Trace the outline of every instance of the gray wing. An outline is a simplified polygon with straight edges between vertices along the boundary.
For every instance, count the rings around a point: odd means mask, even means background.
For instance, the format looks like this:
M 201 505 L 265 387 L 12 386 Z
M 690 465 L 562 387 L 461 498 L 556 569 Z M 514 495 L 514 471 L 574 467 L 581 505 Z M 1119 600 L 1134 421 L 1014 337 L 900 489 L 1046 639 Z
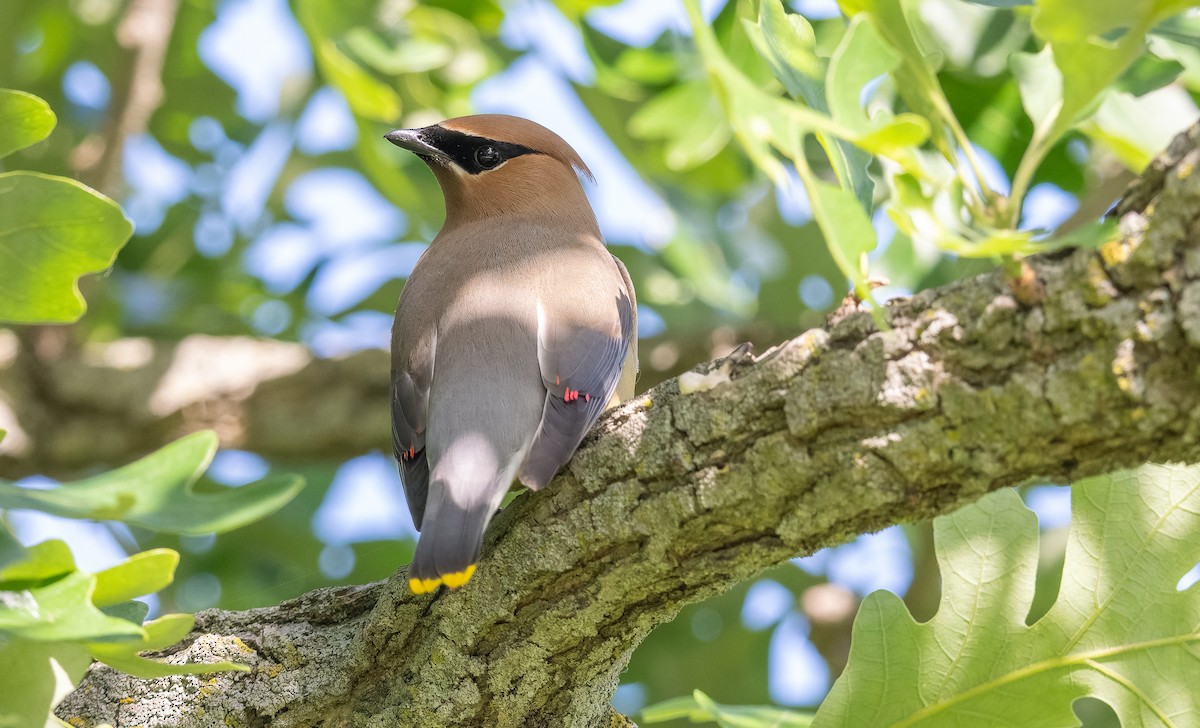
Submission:
M 628 296 L 622 291 L 614 303 L 618 324 L 617 330 L 609 332 L 557 323 L 539 315 L 538 332 L 538 360 L 543 383 L 547 391 L 541 420 L 518 477 L 527 487 L 536 490 L 547 484 L 564 464 L 571 458 L 587 431 L 603 411 L 616 389 L 633 336 L 633 308 Z
M 427 342 L 427 349 L 419 359 L 422 365 L 414 367 L 415 371 L 406 370 L 399 365 L 406 357 L 394 356 L 391 386 L 393 447 L 410 512 L 416 529 L 420 532 L 427 499 L 429 480 L 429 467 L 426 455 L 426 434 L 429 388 L 432 377 L 434 342 Z

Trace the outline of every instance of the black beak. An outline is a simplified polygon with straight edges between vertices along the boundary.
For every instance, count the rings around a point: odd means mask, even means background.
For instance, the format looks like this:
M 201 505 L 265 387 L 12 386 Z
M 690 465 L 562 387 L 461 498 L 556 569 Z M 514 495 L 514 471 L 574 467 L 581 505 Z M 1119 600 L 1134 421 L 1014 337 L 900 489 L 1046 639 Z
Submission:
M 443 160 L 448 159 L 448 155 L 425 141 L 423 129 L 398 129 L 388 133 L 383 137 L 397 146 L 410 151 L 422 157 Z

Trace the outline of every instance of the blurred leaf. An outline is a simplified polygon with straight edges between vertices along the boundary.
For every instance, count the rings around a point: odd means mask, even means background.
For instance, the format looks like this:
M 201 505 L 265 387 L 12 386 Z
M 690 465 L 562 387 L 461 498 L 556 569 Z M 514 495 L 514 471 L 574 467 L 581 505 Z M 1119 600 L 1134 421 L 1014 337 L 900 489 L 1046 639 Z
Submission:
M 1200 591 L 1176 591 L 1178 578 L 1194 566 L 1200 547 L 1200 467 L 1147 465 L 1139 469 L 1078 482 L 1072 490 L 1073 513 L 1059 597 L 1047 614 L 1030 626 L 1025 621 L 1033 598 L 1038 549 L 1038 520 L 1012 489 L 1004 489 L 935 522 L 935 547 L 942 577 L 942 603 L 931 621 L 917 624 L 897 596 L 881 591 L 866 597 L 855 620 L 849 664 L 816 716 L 815 726 L 899 725 L 912 726 L 1017 725 L 1030 728 L 1078 725 L 1071 704 L 1087 694 L 1106 701 L 1126 725 L 1175 727 L 1174 718 L 1200 712 L 1194 687 L 1200 680 Z
M 615 70 L 624 77 L 645 84 L 655 85 L 668 83 L 674 79 L 679 71 L 679 63 L 674 55 L 657 51 L 649 48 L 627 48 L 619 55 L 615 64 Z
M 19 666 L 19 669 L 0 669 L 0 728 L 36 728 L 42 726 L 67 726 L 52 715 L 52 708 L 74 689 L 86 672 L 92 658 L 81 645 L 73 643 L 35 642 L 18 639 L 0 640 L 0 665 Z
M 46 138 L 55 127 L 56 117 L 49 105 L 39 97 L 20 91 L 0 88 L 0 159 L 14 152 L 32 145 Z
M 1114 89 L 1136 96 L 1140 96 L 1163 87 L 1175 81 L 1185 68 L 1178 60 L 1161 58 L 1150 54 L 1142 54 L 1134 62 L 1115 83 Z
M 76 571 L 47 585 L 21 591 L 0 593 L 8 596 L 0 602 L 0 632 L 20 639 L 42 641 L 85 641 L 134 639 L 142 636 L 142 629 L 128 621 L 103 614 L 91 601 L 91 593 L 95 584 L 95 576 Z
M 1029 6 L 1034 4 L 1034 0 L 965 0 L 967 2 L 978 5 L 1000 8 L 1007 8 L 1025 6 Z
M 1118 232 L 1118 221 L 1111 219 L 1097 220 L 1064 235 L 1059 235 L 1037 243 L 1040 252 L 1048 252 L 1053 250 L 1071 248 L 1080 248 L 1095 249 L 1106 243 L 1115 239 Z
M 29 508 L 64 517 L 115 520 L 169 533 L 202 534 L 227 531 L 238 528 L 277 510 L 291 499 L 303 486 L 303 480 L 297 476 L 277 476 L 237 488 L 224 488 L 215 493 L 193 493 L 193 485 L 207 467 L 217 447 L 217 435 L 210 431 L 202 431 L 185 437 L 130 465 L 81 481 L 46 490 L 23 488 L 6 481 L 0 481 L 0 508 Z
M 1047 46 L 1037 53 L 1017 53 L 1011 57 L 1010 62 L 1013 74 L 1017 82 L 1023 107 L 1036 129 L 1042 129 L 1044 134 L 1047 125 L 1053 121 L 1053 115 L 1061 104 L 1062 84 L 1062 76 L 1055 64 L 1051 48 Z
M 922 26 L 914 3 L 908 3 L 904 0 L 842 0 L 839 4 L 848 17 L 853 18 L 861 14 L 869 17 L 879 37 L 883 39 L 899 57 L 900 63 L 893 72 L 897 90 L 913 111 L 931 121 L 934 145 L 949 158 L 953 158 L 952 142 L 944 127 L 956 124 L 935 73 L 941 60 L 933 51 L 927 51 L 926 32 Z
M 771 707 L 745 706 L 732 706 L 717 704 L 701 691 L 694 690 L 692 697 L 671 699 L 645 708 L 640 712 L 640 720 L 649 724 L 685 719 L 695 723 L 714 722 L 722 728 L 806 728 L 813 723 L 813 715 Z
M 1152 29 L 1153 34 L 1195 47 L 1200 49 L 1200 16 L 1193 14 L 1185 14 L 1167 18 Z
M 21 549 L 13 555 L 7 566 L 0 568 L 0 589 L 14 591 L 40 584 L 67 574 L 75 570 L 75 563 L 69 548 L 65 542 L 58 540 L 47 540 L 30 547 Z
M 87 308 L 75 282 L 81 275 L 106 270 L 132 233 L 132 226 L 119 207 L 109 199 L 73 180 L 30 172 L 0 173 L 0 261 L 8 261 L 0 265 L 0 322 L 37 323 L 74 322 Z
M 1095 108 L 1100 92 L 1119 78 L 1143 50 L 1145 34 L 1159 21 L 1193 4 L 1187 0 L 1142 0 L 1135 2 L 1124 2 L 1113 0 L 1082 5 L 1071 0 L 1042 0 L 1037 4 L 1032 21 L 1034 32 L 1048 44 L 1063 78 L 1062 104 L 1047 135 L 1052 140 Z
M 667 166 L 674 170 L 687 170 L 709 160 L 728 145 L 732 132 L 725 120 L 720 108 L 703 79 L 673 86 L 644 104 L 629 120 L 629 133 L 635 137 L 667 140 L 665 159 Z
M 826 92 L 831 115 L 837 121 L 859 132 L 869 131 L 870 124 L 862 103 L 863 90 L 869 82 L 887 74 L 899 65 L 899 57 L 884 42 L 865 15 L 858 15 L 852 19 L 846 32 L 830 60 Z
M 620 0 L 554 0 L 555 6 L 569 19 L 573 21 L 578 21 L 583 14 L 592 9 L 600 7 L 604 7 L 616 4 Z
M 340 45 L 354 28 L 352 18 L 342 3 L 331 0 L 296 0 L 295 11 L 297 19 L 310 39 L 319 69 L 328 82 L 338 88 L 355 114 L 373 120 L 391 124 L 399 117 L 402 107 L 401 99 L 395 90 L 380 80 L 345 53 Z
M 226 661 L 210 663 L 191 663 L 175 664 L 157 661 L 139 656 L 138 652 L 162 650 L 182 640 L 191 630 L 195 619 L 190 615 L 170 614 L 144 624 L 145 637 L 138 642 L 89 644 L 88 649 L 95 658 L 114 668 L 134 676 L 147 679 L 172 675 L 197 674 L 225 671 L 249 672 L 250 666 Z
M 744 28 L 753 45 L 768 62 L 776 76 L 794 98 L 802 99 L 815 111 L 829 113 L 829 103 L 826 96 L 827 75 L 831 74 L 828 61 L 816 54 L 816 38 L 811 26 L 802 15 L 787 12 L 780 0 L 760 0 L 757 22 L 743 21 Z M 874 184 L 868 172 L 871 156 L 844 139 L 833 139 L 822 133 L 818 133 L 818 139 L 828 155 L 839 180 L 853 190 L 861 205 L 869 212 L 873 203 Z
M 363 27 L 357 27 L 345 35 L 345 46 L 363 61 L 378 70 L 388 74 L 415 73 L 425 72 L 443 66 L 453 58 L 454 51 L 445 44 L 421 38 L 406 38 L 395 44 L 390 46 L 377 34 Z
M 149 612 L 149 605 L 144 602 L 131 600 L 107 606 L 101 608 L 101 611 L 108 616 L 119 618 L 140 626 L 144 623 L 145 619 Z
M 172 582 L 175 569 L 179 561 L 178 553 L 169 549 L 155 549 L 135 554 L 120 564 L 95 574 L 96 586 L 92 596 L 93 603 L 98 607 L 104 607 L 125 602 L 136 597 L 154 593 L 166 587 Z
M 867 301 L 871 300 L 865 267 L 866 254 L 876 247 L 876 236 L 870 220 L 851 192 L 843 188 L 815 180 L 811 183 L 806 183 L 814 216 L 825 235 L 830 251 L 844 273 L 847 273 L 860 299 Z
M 802 98 L 817 111 L 826 111 L 824 80 L 827 62 L 815 53 L 816 37 L 810 23 L 800 13 L 788 13 L 780 0 L 759 0 L 757 22 L 744 21 L 743 25 L 754 47 L 768 64 L 775 76 L 794 98 Z
M 1094 116 L 1082 127 L 1083 133 L 1105 145 L 1132 171 L 1141 172 L 1172 139 L 1196 120 L 1197 106 L 1185 90 L 1177 87 L 1169 87 L 1138 97 L 1125 93 L 1109 92 Z

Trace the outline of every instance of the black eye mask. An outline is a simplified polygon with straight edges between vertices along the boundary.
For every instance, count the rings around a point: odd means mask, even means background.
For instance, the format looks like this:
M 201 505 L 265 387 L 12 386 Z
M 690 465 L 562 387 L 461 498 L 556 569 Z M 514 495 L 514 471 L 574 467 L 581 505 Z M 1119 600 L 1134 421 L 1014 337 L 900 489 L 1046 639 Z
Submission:
M 478 174 L 493 169 L 508 160 L 521 155 L 539 153 L 534 150 L 518 144 L 493 140 L 446 129 L 439 126 L 430 126 L 421 131 L 422 140 L 443 152 L 456 164 L 465 171 L 471 174 Z

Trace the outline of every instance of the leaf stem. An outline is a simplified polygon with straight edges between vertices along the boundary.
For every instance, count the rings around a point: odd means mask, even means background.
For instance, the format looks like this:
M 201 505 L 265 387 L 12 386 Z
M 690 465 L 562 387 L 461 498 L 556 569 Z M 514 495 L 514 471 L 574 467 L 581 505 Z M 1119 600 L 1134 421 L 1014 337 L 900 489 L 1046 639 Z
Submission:
M 942 701 L 928 705 L 902 720 L 892 724 L 892 728 L 907 728 L 962 703 L 1001 687 L 1047 671 L 1078 666 L 1090 666 L 1094 661 L 1140 650 L 1149 650 L 1193 642 L 1200 642 L 1200 634 L 1192 633 L 1086 652 L 1070 656 L 1061 656 L 1034 663 L 978 685 Z

